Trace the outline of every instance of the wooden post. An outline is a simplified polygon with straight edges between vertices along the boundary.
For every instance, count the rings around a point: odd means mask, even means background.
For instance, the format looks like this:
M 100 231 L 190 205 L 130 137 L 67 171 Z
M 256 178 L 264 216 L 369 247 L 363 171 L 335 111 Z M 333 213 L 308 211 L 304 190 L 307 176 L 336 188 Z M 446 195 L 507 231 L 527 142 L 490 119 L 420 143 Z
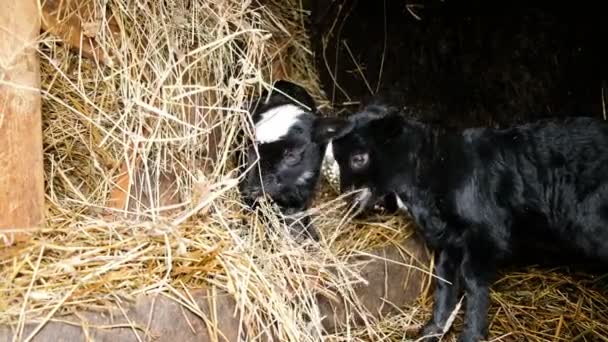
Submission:
M 15 230 L 39 227 L 43 223 L 44 213 L 44 192 L 41 109 L 40 84 L 40 66 L 36 40 L 40 33 L 40 20 L 38 0 L 0 0 L 0 183 L 0 245 L 24 239 L 26 234 L 20 233 L 14 234 Z

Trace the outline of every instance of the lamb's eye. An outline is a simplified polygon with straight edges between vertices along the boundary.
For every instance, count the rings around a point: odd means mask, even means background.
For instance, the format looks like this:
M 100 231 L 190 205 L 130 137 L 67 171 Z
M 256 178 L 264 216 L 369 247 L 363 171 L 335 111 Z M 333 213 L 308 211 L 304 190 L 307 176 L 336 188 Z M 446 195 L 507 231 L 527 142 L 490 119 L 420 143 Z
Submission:
M 289 150 L 285 152 L 283 156 L 284 162 L 289 166 L 293 166 L 297 164 L 300 160 L 301 156 L 301 152 L 300 154 L 299 151 Z
M 351 156 L 350 161 L 351 168 L 358 171 L 368 166 L 369 160 L 369 154 L 367 153 L 356 153 Z
M 291 127 L 294 134 L 299 135 L 303 134 L 304 130 L 302 127 L 296 125 L 296 126 Z

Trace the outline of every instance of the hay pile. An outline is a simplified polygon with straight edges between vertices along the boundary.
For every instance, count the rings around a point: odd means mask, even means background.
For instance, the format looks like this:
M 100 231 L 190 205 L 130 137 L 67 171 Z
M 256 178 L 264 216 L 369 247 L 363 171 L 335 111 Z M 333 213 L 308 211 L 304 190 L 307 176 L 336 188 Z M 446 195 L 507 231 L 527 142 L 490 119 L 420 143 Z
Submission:
M 270 207 L 263 207 L 255 213 L 248 212 L 238 200 L 235 150 L 242 148 L 237 135 L 251 136 L 251 123 L 244 109 L 253 96 L 279 76 L 296 80 L 307 87 L 322 102 L 308 47 L 299 1 L 265 1 L 261 4 L 233 0 L 173 1 L 113 0 L 93 3 L 83 20 L 83 44 L 94 38 L 97 48 L 78 52 L 47 32 L 41 40 L 47 227 L 32 232 L 31 241 L 0 251 L 0 323 L 15 326 L 17 340 L 30 338 L 23 333 L 25 323 L 38 322 L 38 328 L 62 315 L 83 310 L 101 311 L 124 306 L 141 293 L 160 293 L 197 312 L 187 291 L 211 286 L 228 292 L 235 298 L 250 337 L 276 336 L 281 341 L 314 341 L 322 333 L 315 301 L 316 293 L 339 294 L 348 299 L 349 311 L 363 310 L 352 288 L 361 281 L 358 271 L 363 265 L 346 262 L 356 248 L 395 243 L 404 238 L 407 231 L 379 225 L 354 235 L 342 230 L 344 203 L 337 201 L 321 204 L 316 223 L 325 237 L 323 244 L 302 243 L 291 238 Z M 377 340 L 379 333 L 369 328 L 365 336 Z
M 271 335 L 282 341 L 314 341 L 322 334 L 315 294 L 343 295 L 350 310 L 368 316 L 354 292 L 362 264 L 350 262 L 352 256 L 375 247 L 401 243 L 413 230 L 403 218 L 389 217 L 346 225 L 345 204 L 334 196 L 317 201 L 315 223 L 324 238 L 320 244 L 293 240 L 268 205 L 253 213 L 246 210 L 237 197 L 234 152 L 242 147 L 238 137 L 240 129 L 250 137 L 251 125 L 244 109 L 253 96 L 279 76 L 295 80 L 310 89 L 323 108 L 326 102 L 318 84 L 304 28 L 306 17 L 297 0 L 253 2 L 232 0 L 162 1 L 111 0 L 95 4 L 83 39 L 94 38 L 99 44 L 97 58 L 86 58 L 48 33 L 41 40 L 47 227 L 33 232 L 30 242 L 0 250 L 0 324 L 15 324 L 18 338 L 26 321 L 43 324 L 65 313 L 121 307 L 141 293 L 161 293 L 195 312 L 195 305 L 186 293 L 194 288 L 215 287 L 234 295 L 252 341 Z M 516 335 L 530 341 L 606 340 L 608 320 L 604 299 L 608 290 L 583 284 L 558 273 L 511 274 L 499 282 L 493 298 L 491 335 Z M 401 309 L 401 313 L 329 336 L 327 340 L 401 341 L 404 330 L 418 326 L 429 316 L 430 296 L 423 296 L 419 305 Z

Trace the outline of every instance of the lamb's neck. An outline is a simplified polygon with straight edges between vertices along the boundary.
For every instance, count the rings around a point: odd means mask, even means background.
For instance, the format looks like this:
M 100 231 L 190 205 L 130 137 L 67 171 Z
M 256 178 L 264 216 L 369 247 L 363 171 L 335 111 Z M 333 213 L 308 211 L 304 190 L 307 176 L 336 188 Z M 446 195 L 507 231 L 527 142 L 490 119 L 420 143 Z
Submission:
M 443 172 L 447 172 L 447 170 L 443 170 L 448 160 L 442 147 L 452 139 L 452 135 L 445 129 L 428 125 L 423 125 L 419 128 L 421 137 L 418 142 L 419 146 L 415 152 L 415 156 L 413 162 L 413 168 L 411 163 L 403 164 L 396 168 L 394 173 L 395 179 L 392 183 L 397 184 L 409 183 L 420 191 L 428 191 L 436 180 L 437 174 Z

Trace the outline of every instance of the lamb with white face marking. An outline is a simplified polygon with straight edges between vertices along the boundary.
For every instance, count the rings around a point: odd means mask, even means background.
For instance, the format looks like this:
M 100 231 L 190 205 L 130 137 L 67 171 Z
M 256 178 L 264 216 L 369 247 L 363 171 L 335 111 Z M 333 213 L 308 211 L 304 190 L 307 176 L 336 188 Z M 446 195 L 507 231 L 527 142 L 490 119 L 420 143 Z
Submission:
M 327 146 L 327 142 L 316 139 L 314 128 L 320 118 L 314 101 L 305 89 L 294 83 L 282 80 L 275 83 L 270 96 L 266 93 L 262 94 L 250 112 L 255 126 L 255 145 L 249 146 L 246 157 L 248 172 L 240 186 L 240 191 L 246 203 L 253 207 L 264 194 L 277 204 L 283 214 L 287 216 L 299 213 L 309 208 L 319 179 L 322 160 Z M 319 238 L 314 229 L 310 226 L 308 217 L 304 217 L 301 222 L 309 235 L 315 239 Z

